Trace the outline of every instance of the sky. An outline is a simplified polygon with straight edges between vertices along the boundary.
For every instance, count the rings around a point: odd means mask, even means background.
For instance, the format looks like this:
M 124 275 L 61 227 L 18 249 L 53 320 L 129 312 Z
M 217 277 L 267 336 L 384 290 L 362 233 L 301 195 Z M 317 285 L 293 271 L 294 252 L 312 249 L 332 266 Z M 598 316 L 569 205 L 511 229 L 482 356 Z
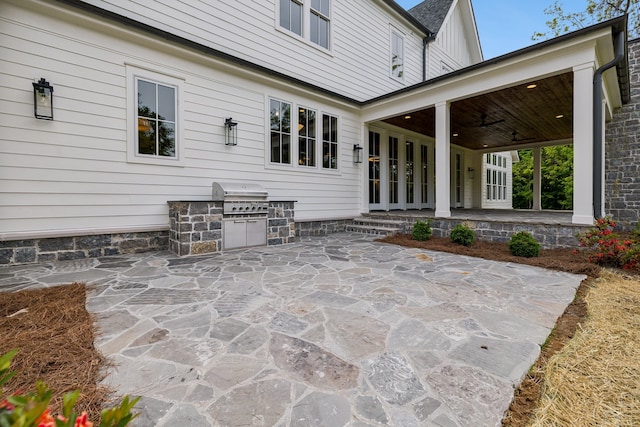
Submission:
M 544 14 L 544 9 L 552 4 L 554 0 L 472 0 L 474 11 L 484 58 L 485 60 L 540 42 L 531 40 L 531 36 L 536 32 L 547 32 L 547 27 L 545 22 L 552 17 Z M 559 0 L 566 12 L 577 12 L 585 9 L 587 0 Z M 395 1 L 408 10 L 423 0 L 397 0 Z

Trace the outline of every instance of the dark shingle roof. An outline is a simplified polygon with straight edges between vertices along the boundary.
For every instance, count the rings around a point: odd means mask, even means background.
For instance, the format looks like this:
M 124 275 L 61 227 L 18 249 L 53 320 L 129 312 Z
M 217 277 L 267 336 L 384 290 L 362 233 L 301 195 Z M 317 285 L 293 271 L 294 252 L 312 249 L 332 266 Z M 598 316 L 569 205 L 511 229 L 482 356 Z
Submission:
M 426 0 L 407 11 L 433 33 L 437 34 L 454 0 Z

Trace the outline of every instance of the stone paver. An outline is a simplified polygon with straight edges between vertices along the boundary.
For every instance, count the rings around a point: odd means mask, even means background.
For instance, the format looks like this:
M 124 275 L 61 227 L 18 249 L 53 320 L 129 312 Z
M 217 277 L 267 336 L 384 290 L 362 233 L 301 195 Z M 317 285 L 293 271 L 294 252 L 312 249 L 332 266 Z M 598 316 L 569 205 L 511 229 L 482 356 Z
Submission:
M 242 249 L 215 255 L 179 258 L 169 253 L 151 253 L 86 260 L 0 268 L 0 292 L 82 281 L 92 285 L 86 308 L 97 315 L 101 334 L 96 345 L 117 364 L 105 381 L 122 393 L 144 396 L 138 408 L 142 413 L 134 426 L 423 426 L 498 426 L 511 400 L 514 386 L 523 378 L 557 319 L 572 298 L 583 277 L 531 267 L 376 243 L 370 236 L 342 233 L 321 237 L 309 237 L 290 245 Z

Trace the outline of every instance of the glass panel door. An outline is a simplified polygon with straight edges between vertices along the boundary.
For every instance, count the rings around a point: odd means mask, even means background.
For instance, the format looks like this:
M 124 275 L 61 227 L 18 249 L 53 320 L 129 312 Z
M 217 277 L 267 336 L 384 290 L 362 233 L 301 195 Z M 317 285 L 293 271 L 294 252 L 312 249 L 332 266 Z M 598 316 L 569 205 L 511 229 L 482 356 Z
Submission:
M 389 136 L 388 153 L 388 159 L 389 177 L 388 181 L 389 185 L 389 209 L 399 209 L 399 178 L 400 174 L 399 167 L 399 139 L 393 136 Z
M 405 155 L 405 204 L 407 209 L 413 209 L 417 208 L 416 199 L 416 176 L 415 172 L 416 168 L 416 163 L 414 159 L 415 155 L 415 150 L 416 144 L 411 141 L 407 141 L 405 145 L 406 146 Z
M 368 177 L 369 209 L 381 209 L 381 172 L 380 168 L 381 164 L 380 151 L 380 133 L 372 131 L 369 131 L 368 154 L 368 162 L 369 166 Z
M 433 208 L 433 188 L 435 188 L 434 183 L 434 171 L 431 163 L 432 153 L 431 147 L 425 144 L 420 144 L 420 199 L 419 203 L 421 208 Z
M 463 195 L 463 154 L 460 152 L 452 152 L 452 163 L 451 170 L 452 174 L 451 179 L 451 207 L 458 208 L 464 206 Z

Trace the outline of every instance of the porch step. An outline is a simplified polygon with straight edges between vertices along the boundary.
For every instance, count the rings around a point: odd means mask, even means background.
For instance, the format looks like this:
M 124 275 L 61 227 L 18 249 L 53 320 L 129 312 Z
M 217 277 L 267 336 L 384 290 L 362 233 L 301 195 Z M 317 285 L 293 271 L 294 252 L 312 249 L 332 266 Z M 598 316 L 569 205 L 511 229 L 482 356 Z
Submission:
M 351 224 L 346 225 L 346 231 L 364 233 L 364 234 L 387 235 L 394 235 L 401 232 L 405 226 L 405 221 L 392 220 L 376 218 L 361 217 L 359 218 L 354 218 Z

